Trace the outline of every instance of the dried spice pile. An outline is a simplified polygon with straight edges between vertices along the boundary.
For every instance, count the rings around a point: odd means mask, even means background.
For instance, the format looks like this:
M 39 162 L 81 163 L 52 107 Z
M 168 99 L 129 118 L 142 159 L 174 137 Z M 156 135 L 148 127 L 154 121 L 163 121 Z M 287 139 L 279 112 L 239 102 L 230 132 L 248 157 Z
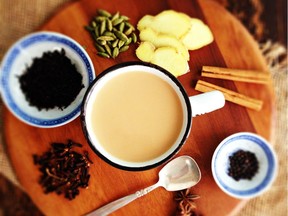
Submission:
M 64 194 L 65 198 L 71 200 L 75 198 L 79 193 L 79 188 L 87 188 L 90 177 L 89 172 L 89 167 L 92 162 L 88 156 L 88 152 L 85 151 L 84 154 L 79 153 L 75 151 L 73 147 L 82 147 L 82 145 L 69 140 L 67 144 L 61 143 L 52 143 L 50 149 L 41 155 L 33 155 L 34 164 L 39 166 L 39 168 L 41 175 L 39 182 L 43 188 L 45 193 L 55 192 L 59 195 Z
M 135 33 L 134 34 L 135 28 L 129 21 L 129 17 L 122 15 L 118 12 L 114 14 L 112 14 L 107 11 L 99 9 L 96 15 L 88 26 L 85 26 L 85 29 L 89 31 L 94 41 L 95 46 L 98 52 L 97 54 L 102 57 L 109 58 L 115 58 L 122 52 L 128 50 L 130 43 L 137 43 L 137 37 Z
M 230 176 L 237 181 L 241 179 L 246 179 L 251 180 L 257 172 L 259 168 L 259 164 L 257 159 L 254 153 L 250 152 L 251 151 L 238 150 L 230 156 L 229 157 L 229 162 L 228 175 Z
M 72 103 L 75 99 L 81 90 L 84 86 L 82 83 L 82 76 L 77 70 L 75 66 L 71 61 L 65 54 L 65 50 L 63 49 L 60 51 L 57 50 L 44 52 L 42 56 L 38 58 L 34 58 L 31 66 L 27 67 L 26 71 L 19 77 L 20 87 L 24 94 L 27 100 L 31 106 L 36 106 L 39 110 L 46 109 L 46 110 L 55 108 L 64 109 Z

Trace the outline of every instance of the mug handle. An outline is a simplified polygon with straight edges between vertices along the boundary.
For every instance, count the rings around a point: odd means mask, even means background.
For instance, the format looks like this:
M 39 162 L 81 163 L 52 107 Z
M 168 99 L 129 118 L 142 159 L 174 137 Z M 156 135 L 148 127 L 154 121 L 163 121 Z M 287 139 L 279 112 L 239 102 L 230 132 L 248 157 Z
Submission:
M 200 115 L 211 112 L 218 109 L 222 108 L 225 104 L 225 98 L 222 92 L 215 90 L 216 91 L 212 91 L 189 97 L 190 102 L 192 109 L 192 117 L 194 117 L 198 115 Z

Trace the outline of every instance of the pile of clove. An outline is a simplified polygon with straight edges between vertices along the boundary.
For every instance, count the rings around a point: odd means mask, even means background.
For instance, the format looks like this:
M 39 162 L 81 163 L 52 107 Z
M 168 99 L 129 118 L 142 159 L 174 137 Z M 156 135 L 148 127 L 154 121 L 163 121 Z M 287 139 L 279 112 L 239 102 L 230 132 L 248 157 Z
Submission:
M 39 181 L 40 185 L 43 187 L 44 193 L 56 192 L 59 195 L 64 194 L 65 198 L 71 200 L 75 198 L 79 193 L 79 188 L 87 188 L 90 176 L 89 173 L 89 167 L 93 162 L 89 158 L 87 150 L 82 154 L 75 151 L 73 147 L 80 148 L 83 146 L 69 139 L 67 144 L 61 143 L 51 143 L 51 148 L 47 151 L 40 155 L 33 155 L 34 164 L 39 166 L 41 174 Z

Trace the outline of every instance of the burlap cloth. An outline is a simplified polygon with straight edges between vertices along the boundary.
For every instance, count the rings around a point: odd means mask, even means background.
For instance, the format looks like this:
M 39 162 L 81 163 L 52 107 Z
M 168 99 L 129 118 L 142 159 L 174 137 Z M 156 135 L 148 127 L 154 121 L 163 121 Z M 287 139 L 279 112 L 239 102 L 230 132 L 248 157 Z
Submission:
M 283 48 L 274 44 L 266 43 L 261 48 L 266 57 L 267 62 L 270 66 L 275 88 L 275 92 L 277 104 L 277 118 L 275 140 L 273 144 L 279 159 L 279 170 L 277 179 L 269 191 L 257 198 L 253 199 L 243 208 L 239 214 L 244 216 L 265 215 L 269 215 L 282 216 L 287 215 L 287 134 L 287 117 L 288 119 L 287 110 L 287 64 L 281 64 L 274 58 L 282 52 L 286 52 Z M 26 34 L 31 32 L 42 24 L 65 3 L 70 1 L 68 0 L 0 0 L 0 61 L 8 49 L 15 41 Z M 15 184 L 21 187 L 18 183 L 5 151 L 5 146 L 1 137 L 0 150 L 0 172 Z M 1 131 L 3 130 L 2 118 L 0 118 L 0 136 L 2 137 Z M 0 108 L 2 107 L 2 103 L 0 100 Z M 222 0 L 218 0 L 218 2 L 225 2 Z

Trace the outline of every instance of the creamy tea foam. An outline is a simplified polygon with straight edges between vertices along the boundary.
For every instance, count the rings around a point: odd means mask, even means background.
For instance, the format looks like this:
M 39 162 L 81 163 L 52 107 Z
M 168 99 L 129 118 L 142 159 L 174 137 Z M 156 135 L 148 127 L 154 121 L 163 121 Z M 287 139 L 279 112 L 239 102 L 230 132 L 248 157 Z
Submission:
M 91 125 L 91 131 L 104 150 L 115 157 L 125 161 L 134 162 L 143 162 L 153 160 L 167 151 L 175 143 L 181 132 L 183 125 L 183 109 L 179 97 L 174 89 L 167 81 L 152 73 L 137 71 L 132 71 L 121 73 L 106 81 L 104 85 L 100 87 L 96 95 L 93 99 L 88 117 Z

